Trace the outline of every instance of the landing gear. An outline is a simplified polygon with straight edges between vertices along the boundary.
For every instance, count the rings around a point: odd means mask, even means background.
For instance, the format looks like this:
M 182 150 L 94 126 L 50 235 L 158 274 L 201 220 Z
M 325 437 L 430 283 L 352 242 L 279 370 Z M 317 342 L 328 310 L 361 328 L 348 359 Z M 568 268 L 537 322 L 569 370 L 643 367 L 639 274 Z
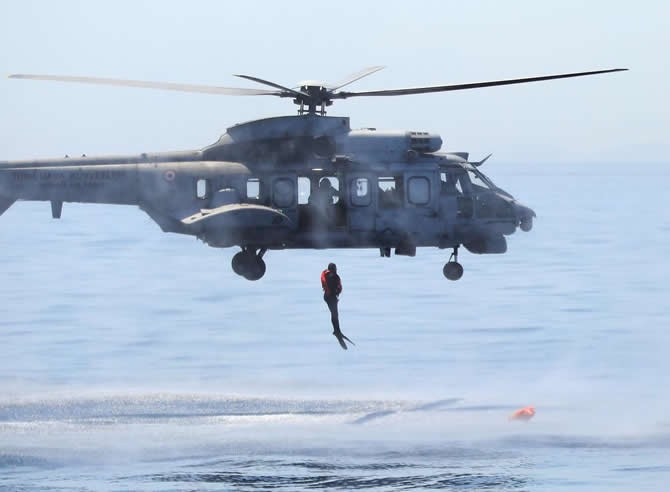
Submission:
M 461 264 L 457 262 L 458 256 L 458 247 L 460 246 L 455 246 L 453 252 L 450 257 L 448 262 L 444 265 L 443 269 L 443 273 L 446 278 L 453 281 L 457 280 L 461 278 L 463 274 L 463 268 Z
M 247 280 L 254 281 L 258 280 L 263 277 L 266 271 L 266 266 L 264 261 L 262 258 L 267 250 L 264 248 L 257 253 L 255 248 L 245 247 L 241 251 L 235 254 L 232 259 L 231 264 L 233 271 L 237 274 L 246 278 Z

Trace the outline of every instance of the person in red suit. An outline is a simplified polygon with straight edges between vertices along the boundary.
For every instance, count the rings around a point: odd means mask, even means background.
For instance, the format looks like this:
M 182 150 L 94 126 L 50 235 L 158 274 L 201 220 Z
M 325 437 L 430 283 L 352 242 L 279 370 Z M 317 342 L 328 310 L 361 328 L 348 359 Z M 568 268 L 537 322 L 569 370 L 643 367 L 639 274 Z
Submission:
M 339 323 L 339 317 L 338 308 L 339 296 L 342 291 L 341 279 L 337 273 L 337 268 L 335 264 L 331 262 L 328 266 L 321 274 L 321 285 L 324 292 L 323 298 L 329 308 L 331 315 L 331 320 L 333 327 L 333 334 L 338 340 L 343 349 L 347 350 L 347 346 L 344 340 L 346 340 L 353 344 L 347 337 L 342 334 Z

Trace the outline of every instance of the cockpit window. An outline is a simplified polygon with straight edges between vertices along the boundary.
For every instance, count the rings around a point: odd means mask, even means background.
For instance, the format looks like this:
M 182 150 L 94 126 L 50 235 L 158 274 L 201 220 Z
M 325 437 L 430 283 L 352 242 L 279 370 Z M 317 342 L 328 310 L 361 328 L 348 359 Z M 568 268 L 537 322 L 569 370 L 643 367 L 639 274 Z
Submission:
M 448 195 L 454 195 L 463 194 L 463 187 L 461 181 L 464 177 L 465 172 L 461 171 L 462 172 L 441 172 L 441 194 Z
M 469 168 L 468 172 L 471 183 L 473 186 L 482 188 L 487 189 L 495 189 L 495 185 L 484 175 L 475 168 Z

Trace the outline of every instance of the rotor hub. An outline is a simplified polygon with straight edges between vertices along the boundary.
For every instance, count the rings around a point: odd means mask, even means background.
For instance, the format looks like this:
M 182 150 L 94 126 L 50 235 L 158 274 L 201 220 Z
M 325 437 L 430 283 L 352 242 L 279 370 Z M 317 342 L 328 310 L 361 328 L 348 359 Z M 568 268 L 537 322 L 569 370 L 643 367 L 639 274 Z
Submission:
M 302 115 L 306 113 L 311 114 L 317 113 L 317 106 L 320 106 L 319 115 L 326 115 L 325 107 L 332 105 L 332 91 L 321 83 L 310 81 L 301 82 L 299 89 L 299 93 L 293 100 L 294 103 L 300 106 L 298 113 Z

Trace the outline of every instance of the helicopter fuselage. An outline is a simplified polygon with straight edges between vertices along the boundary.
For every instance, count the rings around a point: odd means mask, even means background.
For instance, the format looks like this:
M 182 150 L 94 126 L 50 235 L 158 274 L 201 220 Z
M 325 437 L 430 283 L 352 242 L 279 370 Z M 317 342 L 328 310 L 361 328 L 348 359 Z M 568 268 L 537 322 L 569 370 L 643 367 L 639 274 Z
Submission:
M 351 130 L 347 117 L 304 115 L 262 119 L 231 127 L 216 143 L 198 151 L 149 153 L 133 156 L 84 157 L 0 163 L 0 214 L 17 200 L 51 201 L 52 217 L 60 218 L 63 202 L 139 205 L 164 231 L 192 235 L 213 247 L 242 247 L 232 264 L 236 272 L 254 281 L 266 271 L 261 259 L 266 250 L 312 248 L 379 248 L 381 256 L 389 256 L 393 248 L 397 255 L 415 256 L 416 247 L 454 248 L 455 255 L 460 244 L 473 253 L 505 253 L 507 236 L 519 228 L 530 230 L 535 212 L 517 202 L 511 195 L 493 184 L 464 153 L 441 152 L 441 136 L 427 132 Z

